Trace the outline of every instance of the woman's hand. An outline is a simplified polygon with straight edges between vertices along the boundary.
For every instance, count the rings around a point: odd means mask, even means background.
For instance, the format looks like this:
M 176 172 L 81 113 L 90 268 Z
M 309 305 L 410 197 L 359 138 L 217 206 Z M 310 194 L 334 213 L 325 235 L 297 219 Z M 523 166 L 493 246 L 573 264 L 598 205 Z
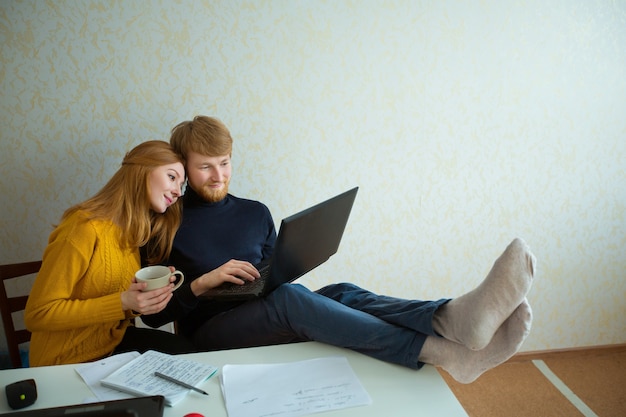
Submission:
M 261 276 L 258 271 L 250 262 L 231 259 L 230 261 L 211 271 L 202 275 L 191 283 L 191 289 L 196 297 L 202 296 L 205 292 L 226 282 L 230 282 L 238 285 L 242 285 L 247 281 L 253 281 Z
M 171 283 L 164 287 L 150 291 L 143 291 L 147 285 L 146 283 L 138 283 L 134 277 L 128 290 L 121 293 L 122 306 L 123 310 L 132 310 L 141 314 L 155 314 L 161 311 L 165 308 L 172 297 L 174 285 Z

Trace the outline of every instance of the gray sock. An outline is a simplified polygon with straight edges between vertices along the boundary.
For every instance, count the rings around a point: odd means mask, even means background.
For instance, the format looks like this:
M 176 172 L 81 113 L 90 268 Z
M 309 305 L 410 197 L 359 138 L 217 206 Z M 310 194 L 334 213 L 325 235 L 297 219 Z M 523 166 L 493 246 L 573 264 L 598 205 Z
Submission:
M 419 356 L 419 361 L 443 368 L 457 381 L 463 383 L 471 383 L 486 371 L 506 361 L 517 352 L 528 335 L 532 324 L 532 311 L 526 299 L 524 300 L 511 315 L 500 327 L 496 332 L 490 343 L 482 350 L 477 351 L 471 350 L 460 344 L 435 336 L 427 337 Z
M 489 343 L 497 330 L 525 298 L 531 286 L 535 270 L 535 258 L 524 241 L 518 238 L 512 241 L 503 253 L 495 262 L 490 272 L 481 284 L 470 292 L 452 300 L 438 309 L 433 318 L 433 327 L 436 332 L 451 341 L 459 343 L 472 350 L 481 350 Z

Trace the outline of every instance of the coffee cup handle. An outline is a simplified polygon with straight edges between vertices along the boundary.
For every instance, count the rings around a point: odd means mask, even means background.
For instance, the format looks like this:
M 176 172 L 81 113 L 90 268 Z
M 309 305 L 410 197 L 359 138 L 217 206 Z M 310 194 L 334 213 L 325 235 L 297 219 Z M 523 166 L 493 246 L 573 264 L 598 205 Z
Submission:
M 176 271 L 172 272 L 172 275 L 179 275 L 179 277 L 175 284 L 174 288 L 171 290 L 173 291 L 177 289 L 181 286 L 184 281 L 184 275 L 181 271 L 177 270 L 174 270 Z

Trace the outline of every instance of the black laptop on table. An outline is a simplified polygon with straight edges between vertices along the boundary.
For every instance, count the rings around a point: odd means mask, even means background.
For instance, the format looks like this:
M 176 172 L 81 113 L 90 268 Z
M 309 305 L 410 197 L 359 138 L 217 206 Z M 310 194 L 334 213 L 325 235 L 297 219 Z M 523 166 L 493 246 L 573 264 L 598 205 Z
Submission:
M 66 416 L 75 417 L 162 417 L 164 412 L 164 396 L 146 396 L 144 397 L 136 397 L 125 399 L 79 404 L 65 406 L 28 410 L 26 409 L 2 415 L 4 417 L 62 417 Z
M 358 189 L 356 187 L 286 218 L 282 220 L 272 256 L 267 264 L 257 266 L 261 274 L 260 278 L 252 282 L 247 282 L 243 285 L 225 283 L 207 292 L 204 296 L 211 299 L 226 300 L 242 300 L 256 298 L 265 296 L 282 284 L 292 282 L 328 260 L 337 251 L 347 223 Z

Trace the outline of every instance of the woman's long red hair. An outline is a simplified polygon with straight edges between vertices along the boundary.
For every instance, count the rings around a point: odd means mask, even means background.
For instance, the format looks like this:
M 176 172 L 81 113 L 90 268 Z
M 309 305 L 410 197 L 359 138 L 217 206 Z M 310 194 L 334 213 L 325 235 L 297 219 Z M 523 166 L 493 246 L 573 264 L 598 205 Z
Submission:
M 182 157 L 173 151 L 171 145 L 164 141 L 153 140 L 142 143 L 126 154 L 121 167 L 101 190 L 91 198 L 66 210 L 63 216 L 65 218 L 78 210 L 85 211 L 89 219 L 97 219 L 110 220 L 121 228 L 120 240 L 123 247 L 145 247 L 144 255 L 148 264 L 159 263 L 167 259 L 171 251 L 174 237 L 182 219 L 182 198 L 173 204 L 163 213 L 156 213 L 151 208 L 148 184 L 148 176 L 157 167 L 184 161 Z

